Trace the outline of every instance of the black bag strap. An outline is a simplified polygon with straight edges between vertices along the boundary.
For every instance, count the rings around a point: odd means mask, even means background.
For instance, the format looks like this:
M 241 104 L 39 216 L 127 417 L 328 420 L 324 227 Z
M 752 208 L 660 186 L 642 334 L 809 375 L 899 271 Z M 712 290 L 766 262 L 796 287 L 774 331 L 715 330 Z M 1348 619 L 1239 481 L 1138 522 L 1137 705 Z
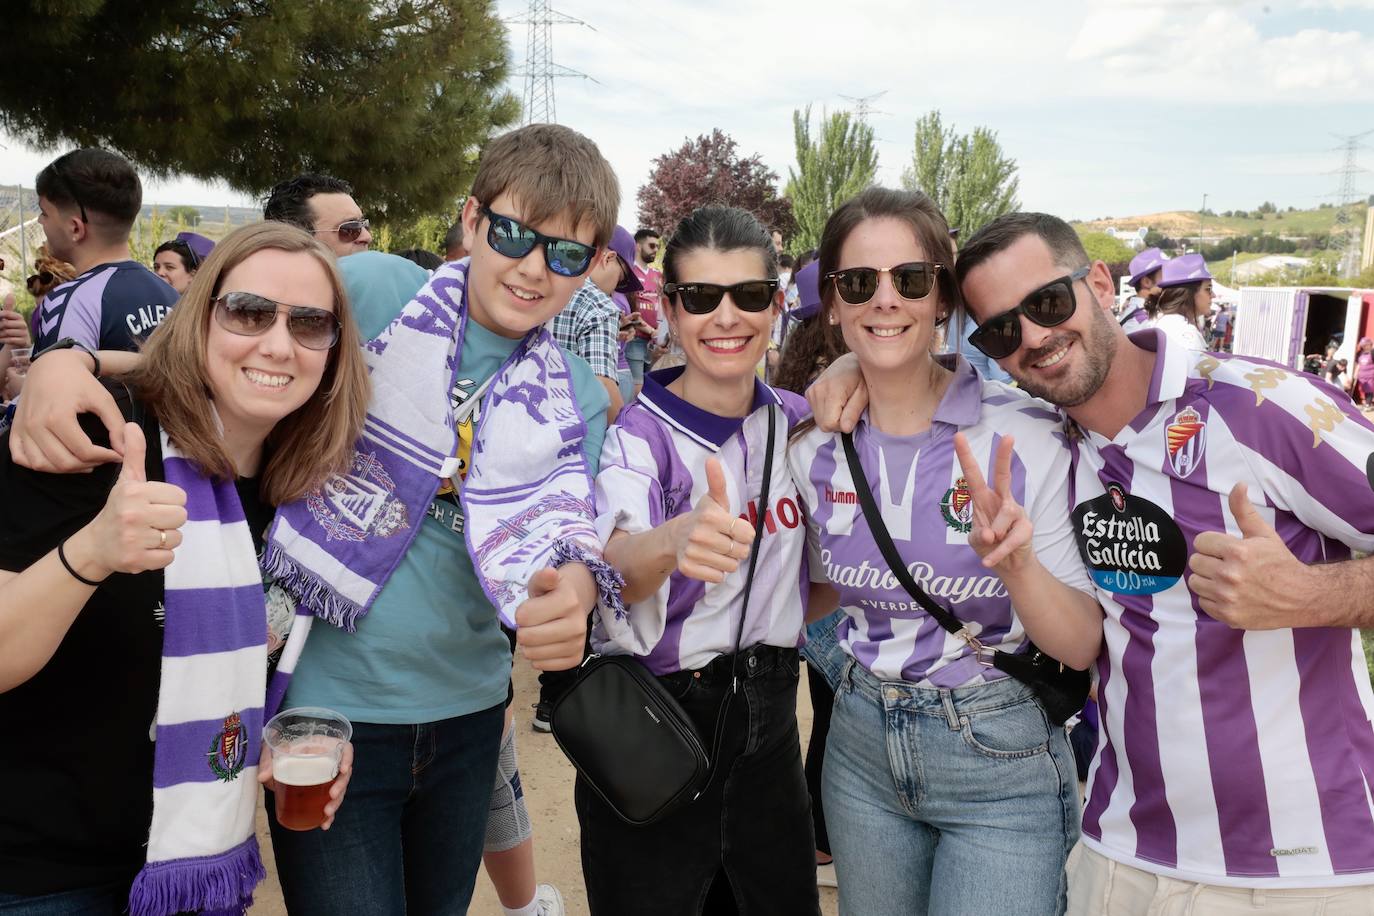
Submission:
M 700 791 L 704 792 L 714 778 L 723 732 L 723 725 L 733 698 L 737 694 L 739 685 L 739 656 L 760 548 L 765 517 L 767 513 L 776 438 L 776 412 L 773 404 L 768 405 L 768 425 L 760 503 L 754 523 L 754 539 L 752 543 L 739 622 L 733 647 L 731 671 L 731 687 L 722 701 L 717 714 L 708 765 L 708 777 Z
M 916 602 L 949 633 L 965 641 L 981 656 L 984 648 L 951 611 L 932 599 L 911 576 L 900 556 L 881 517 L 857 454 L 851 433 L 841 433 L 841 439 L 853 484 L 873 539 L 894 576 Z

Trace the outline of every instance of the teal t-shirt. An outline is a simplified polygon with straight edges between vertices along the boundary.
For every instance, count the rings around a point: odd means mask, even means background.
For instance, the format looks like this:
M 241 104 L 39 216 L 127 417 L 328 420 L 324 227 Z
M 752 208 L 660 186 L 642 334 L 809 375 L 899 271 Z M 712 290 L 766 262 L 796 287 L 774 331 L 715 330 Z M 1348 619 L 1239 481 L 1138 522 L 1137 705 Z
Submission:
M 481 590 L 462 533 L 462 509 L 447 497 L 437 497 L 431 505 L 417 535 L 354 634 L 316 620 L 285 698 L 288 706 L 316 705 L 335 709 L 354 721 L 382 724 L 413 724 L 433 722 L 487 709 L 506 701 L 512 654 L 495 609 Z M 495 372 L 518 344 L 469 321 L 462 349 L 459 378 L 452 395 L 457 406 Z M 592 473 L 597 473 L 609 396 L 583 360 L 568 354 L 574 390 L 588 429 L 582 447 Z M 362 327 L 383 327 L 395 313 L 393 304 L 390 318 L 358 300 L 354 306 Z

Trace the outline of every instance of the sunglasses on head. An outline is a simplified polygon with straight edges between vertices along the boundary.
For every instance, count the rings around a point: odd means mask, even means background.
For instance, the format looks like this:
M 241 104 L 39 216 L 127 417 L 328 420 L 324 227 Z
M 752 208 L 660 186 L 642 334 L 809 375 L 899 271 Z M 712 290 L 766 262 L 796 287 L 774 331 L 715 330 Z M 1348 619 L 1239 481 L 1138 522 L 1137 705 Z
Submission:
M 336 232 L 341 242 L 348 243 L 355 241 L 361 236 L 362 232 L 370 227 L 370 221 L 365 218 L 356 218 L 343 221 L 335 228 L 317 229 L 313 230 L 316 234 L 324 232 Z
M 968 336 L 968 340 L 989 358 L 1000 359 L 1008 357 L 1020 347 L 1022 342 L 1020 314 L 1041 327 L 1055 327 L 1067 321 L 1076 311 L 1076 299 L 1072 286 L 1074 282 L 1083 279 L 1090 271 L 1090 266 L 1085 266 L 1068 275 L 1050 282 L 1031 292 L 1017 306 L 986 321 Z
M 669 283 L 664 286 L 664 293 L 669 296 L 677 295 L 684 310 L 689 314 L 702 315 L 710 313 L 718 307 L 727 292 L 736 307 L 745 312 L 762 312 L 770 307 L 779 284 L 777 279 L 747 280 L 729 286 L 707 283 Z
M 70 178 L 62 171 L 61 162 L 68 157 L 63 156 L 51 163 L 52 173 L 61 183 L 71 197 L 73 202 L 78 206 L 82 223 L 89 224 L 86 210 L 83 203 L 76 193 L 74 185 Z
M 908 300 L 920 300 L 929 295 L 934 288 L 940 265 L 928 262 L 910 262 L 887 268 L 858 267 L 833 271 L 826 274 L 824 279 L 831 282 L 841 299 L 847 303 L 856 305 L 868 302 L 876 293 L 879 283 L 879 274 L 888 273 L 897 295 Z
M 228 292 L 213 299 L 217 323 L 225 330 L 241 336 L 260 336 L 274 326 L 279 309 L 287 312 L 287 329 L 294 341 L 307 349 L 324 350 L 332 348 L 338 341 L 340 330 L 339 320 L 333 312 L 317 308 L 282 304 L 262 296 L 245 292 Z
M 482 206 L 479 212 L 488 218 L 487 242 L 491 248 L 504 256 L 514 259 L 525 258 L 537 245 L 542 245 L 545 262 L 550 271 L 563 277 L 577 277 L 586 273 L 597 250 L 596 246 L 583 244 L 574 240 L 558 238 L 545 235 L 519 222 L 513 218 L 496 213 L 486 206 Z

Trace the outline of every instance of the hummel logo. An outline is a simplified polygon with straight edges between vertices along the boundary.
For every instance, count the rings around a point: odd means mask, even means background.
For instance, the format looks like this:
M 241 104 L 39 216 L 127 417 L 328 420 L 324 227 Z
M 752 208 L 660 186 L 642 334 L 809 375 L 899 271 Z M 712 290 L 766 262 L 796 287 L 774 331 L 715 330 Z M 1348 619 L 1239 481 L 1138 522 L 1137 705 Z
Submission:
M 826 485 L 824 493 L 824 499 L 828 502 L 838 504 L 855 505 L 858 503 L 857 494 L 852 491 L 834 490 Z

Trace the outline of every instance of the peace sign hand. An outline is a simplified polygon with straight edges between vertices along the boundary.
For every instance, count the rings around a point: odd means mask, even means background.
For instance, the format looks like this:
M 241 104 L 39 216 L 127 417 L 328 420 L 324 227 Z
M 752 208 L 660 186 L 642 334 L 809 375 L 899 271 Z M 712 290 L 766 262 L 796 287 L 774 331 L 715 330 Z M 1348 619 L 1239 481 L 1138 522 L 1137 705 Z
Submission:
M 1014 441 L 1011 436 L 1002 437 L 998 448 L 993 473 L 994 486 L 990 488 L 984 478 L 966 436 L 961 432 L 954 436 L 955 450 L 965 479 L 971 492 L 974 512 L 973 526 L 969 536 L 969 544 L 983 559 L 983 565 L 1001 574 L 1019 571 L 1033 556 L 1031 545 L 1033 526 L 1023 507 L 1017 503 L 1011 492 L 1011 470 Z

